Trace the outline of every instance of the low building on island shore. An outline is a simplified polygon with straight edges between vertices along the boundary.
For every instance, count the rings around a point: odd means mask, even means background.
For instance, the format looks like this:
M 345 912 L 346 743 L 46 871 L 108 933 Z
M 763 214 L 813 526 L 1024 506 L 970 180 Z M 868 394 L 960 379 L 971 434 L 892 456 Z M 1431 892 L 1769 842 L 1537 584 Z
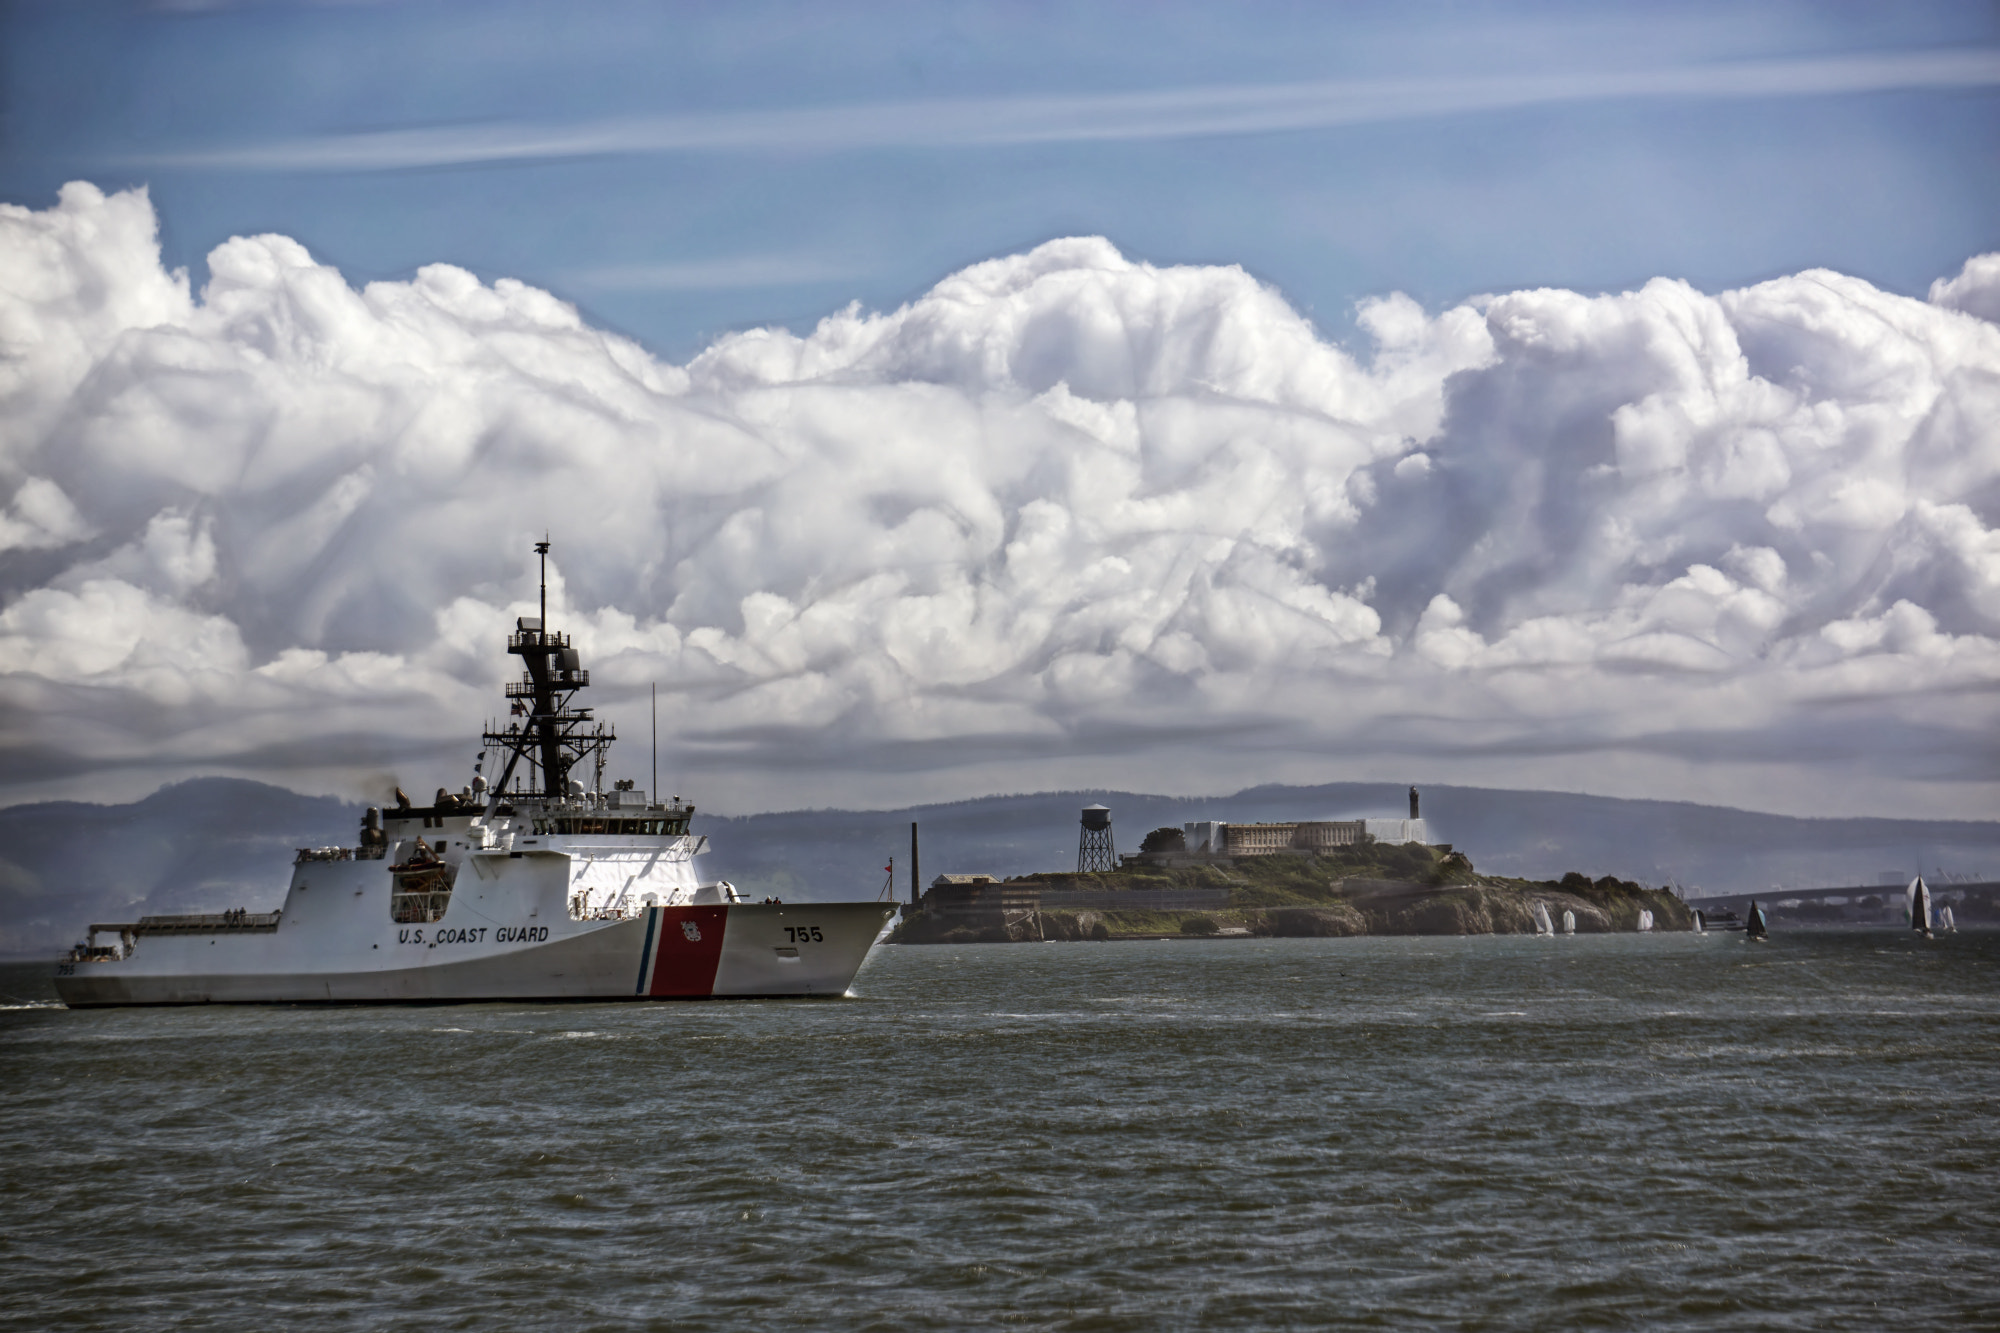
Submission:
M 1005 883 L 985 874 L 942 874 L 934 879 L 921 900 L 922 911 L 943 916 L 988 916 L 1010 912 L 1031 912 L 1041 909 L 1041 887 L 1040 883 Z
M 1163 911 L 1216 910 L 1228 906 L 1227 888 L 1175 889 L 1065 888 L 1035 879 L 1000 881 L 986 874 L 951 874 L 936 876 L 918 905 L 923 912 L 942 917 L 1002 918 L 1041 911 L 1110 910 L 1140 910 Z

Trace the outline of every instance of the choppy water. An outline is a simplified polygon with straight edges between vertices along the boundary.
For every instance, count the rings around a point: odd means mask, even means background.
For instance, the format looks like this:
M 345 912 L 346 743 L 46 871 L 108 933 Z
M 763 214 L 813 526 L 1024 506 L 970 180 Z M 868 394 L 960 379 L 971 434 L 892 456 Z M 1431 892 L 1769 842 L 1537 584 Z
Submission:
M 2000 934 L 1962 935 L 1924 945 L 1899 935 L 1819 933 L 1756 946 L 1718 936 L 1304 940 L 878 949 L 849 1001 L 709 1004 L 0 1012 L 0 1325 L 9 1328 L 951 1328 L 1463 1327 L 1909 1328 L 2000 1324 Z M 39 969 L 6 977 L 17 996 L 37 986 Z

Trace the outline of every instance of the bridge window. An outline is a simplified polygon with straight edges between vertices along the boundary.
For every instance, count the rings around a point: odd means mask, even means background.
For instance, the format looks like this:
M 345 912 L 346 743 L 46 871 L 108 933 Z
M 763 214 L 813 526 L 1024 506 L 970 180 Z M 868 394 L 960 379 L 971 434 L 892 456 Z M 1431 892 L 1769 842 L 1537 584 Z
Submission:
M 654 836 L 679 837 L 688 834 L 690 821 L 687 817 L 658 819 L 613 818 L 598 816 L 557 816 L 532 820 L 533 830 L 536 834 Z

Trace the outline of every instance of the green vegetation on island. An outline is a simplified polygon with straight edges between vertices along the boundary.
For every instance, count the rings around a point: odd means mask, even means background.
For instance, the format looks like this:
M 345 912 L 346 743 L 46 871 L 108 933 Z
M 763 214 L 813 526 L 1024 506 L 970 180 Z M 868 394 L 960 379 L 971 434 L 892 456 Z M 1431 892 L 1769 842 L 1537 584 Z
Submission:
M 1042 908 L 986 911 L 938 910 L 927 897 L 924 909 L 908 910 L 889 939 L 901 944 L 1172 937 L 1532 934 L 1537 901 L 1559 922 L 1565 909 L 1573 914 L 1578 934 L 1637 930 L 1641 911 L 1651 911 L 1657 931 L 1685 930 L 1692 926 L 1692 913 L 1674 893 L 1609 876 L 1594 879 L 1574 871 L 1557 880 L 1539 881 L 1480 875 L 1465 854 L 1448 848 L 1367 841 L 1333 850 L 1218 859 L 1164 853 L 1127 859 L 1117 870 L 1090 874 L 1047 873 L 1009 879 L 1003 887 L 1047 893 Z M 1159 910 L 1161 890 L 1225 890 L 1226 906 L 1203 906 L 1195 910 Z M 1147 891 L 1131 910 L 1096 905 L 1082 909 L 1059 906 L 1066 891 L 1083 891 L 1114 899 L 1121 892 Z

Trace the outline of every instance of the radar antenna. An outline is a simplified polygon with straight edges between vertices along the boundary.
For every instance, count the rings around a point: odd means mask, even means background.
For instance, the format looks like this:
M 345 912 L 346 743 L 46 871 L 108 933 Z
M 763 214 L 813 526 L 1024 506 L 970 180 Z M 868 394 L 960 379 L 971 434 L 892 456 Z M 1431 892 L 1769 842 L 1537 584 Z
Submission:
M 493 808 L 506 797 L 518 761 L 526 757 L 539 791 L 515 791 L 514 795 L 537 795 L 556 801 L 567 799 L 570 773 L 587 759 L 595 759 L 594 781 L 601 781 L 604 754 L 615 737 L 615 730 L 595 720 L 591 709 L 573 705 L 577 693 L 589 685 L 589 672 L 581 667 L 579 654 L 567 637 L 547 627 L 546 562 L 551 543 L 545 538 L 533 547 L 540 559 L 539 618 L 520 617 L 508 643 L 508 652 L 524 659 L 525 674 L 504 688 L 514 717 L 503 730 L 490 726 L 483 737 L 484 744 L 508 751 L 506 766 L 493 789 Z

